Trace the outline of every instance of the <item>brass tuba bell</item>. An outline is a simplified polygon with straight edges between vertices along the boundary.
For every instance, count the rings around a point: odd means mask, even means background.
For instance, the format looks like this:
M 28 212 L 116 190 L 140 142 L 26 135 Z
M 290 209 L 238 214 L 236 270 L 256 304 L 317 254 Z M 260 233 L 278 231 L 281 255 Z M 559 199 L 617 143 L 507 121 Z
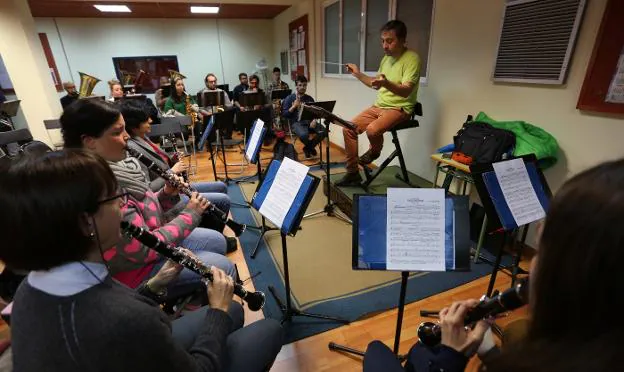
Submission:
M 101 80 L 85 73 L 79 72 L 80 77 L 79 98 L 85 98 L 91 96 L 93 90 L 96 84 Z
M 179 72 L 175 70 L 170 69 L 168 70 L 169 72 L 172 83 L 174 79 L 178 78 L 178 77 L 182 79 L 186 79 L 186 76 L 185 76 Z

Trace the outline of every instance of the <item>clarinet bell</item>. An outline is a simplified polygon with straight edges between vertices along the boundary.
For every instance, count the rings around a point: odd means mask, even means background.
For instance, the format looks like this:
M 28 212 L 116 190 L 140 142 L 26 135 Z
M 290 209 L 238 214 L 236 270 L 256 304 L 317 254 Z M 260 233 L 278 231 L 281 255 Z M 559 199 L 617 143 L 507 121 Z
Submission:
M 417 330 L 417 334 L 420 342 L 429 347 L 433 347 L 437 345 L 441 342 L 441 334 L 439 325 L 431 322 L 424 322 L 419 325 Z
M 251 311 L 257 311 L 263 308 L 266 300 L 265 296 L 263 292 L 258 291 L 256 292 L 248 292 L 244 299 L 247 303 L 248 307 Z

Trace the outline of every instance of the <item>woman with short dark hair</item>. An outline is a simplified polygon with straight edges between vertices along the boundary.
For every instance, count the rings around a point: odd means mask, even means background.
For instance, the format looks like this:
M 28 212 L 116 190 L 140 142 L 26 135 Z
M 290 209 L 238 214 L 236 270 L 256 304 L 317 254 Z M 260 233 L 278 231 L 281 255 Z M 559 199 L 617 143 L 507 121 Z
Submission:
M 243 329 L 242 308 L 232 300 L 234 279 L 213 266 L 214 281 L 208 283 L 209 308 L 205 307 L 172 322 L 158 306 L 158 293 L 180 274 L 182 267 L 169 261 L 150 279 L 134 292 L 111 278 L 102 253 L 120 239 L 121 206 L 127 195 L 119 190 L 115 177 L 105 161 L 95 153 L 73 149 L 36 156 L 25 156 L 3 171 L 0 181 L 0 204 L 4 210 L 0 217 L 0 233 L 5 241 L 0 246 L 0 259 L 11 269 L 31 271 L 21 284 L 15 296 L 11 316 L 11 334 L 13 371 L 264 371 L 270 366 L 281 346 L 282 332 L 278 322 L 263 319 Z
M 128 201 L 122 208 L 124 220 L 148 229 L 166 243 L 184 246 L 193 251 L 205 262 L 223 269 L 228 275 L 235 276 L 235 266 L 224 255 L 226 251 L 226 242 L 222 234 L 214 230 L 198 227 L 204 212 L 208 206 L 208 201 L 195 194 L 189 201 L 181 212 L 171 216 L 170 210 L 181 201 L 177 189 L 167 184 L 156 193 L 150 191 L 146 172 L 138 160 L 126 156 L 126 149 L 129 136 L 125 130 L 124 120 L 116 106 L 110 103 L 96 100 L 80 100 L 66 109 L 60 119 L 65 146 L 69 148 L 83 148 L 96 153 L 106 159 L 121 187 L 129 193 Z M 164 263 L 164 259 L 148 248 L 133 240 L 126 238 L 113 247 L 107 247 L 104 256 L 109 263 L 113 276 L 127 285 L 133 288 L 154 275 Z M 201 277 L 189 270 L 184 270 L 168 289 L 170 297 L 176 297 L 195 290 L 201 285 Z

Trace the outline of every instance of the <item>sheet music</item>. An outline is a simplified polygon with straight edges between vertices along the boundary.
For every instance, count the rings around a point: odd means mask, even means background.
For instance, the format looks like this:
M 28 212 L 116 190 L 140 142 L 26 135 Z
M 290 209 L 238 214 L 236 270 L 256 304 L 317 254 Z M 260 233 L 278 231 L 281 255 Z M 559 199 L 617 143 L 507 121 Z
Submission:
M 389 188 L 387 193 L 387 216 L 386 253 L 387 269 L 394 270 L 419 271 L 445 271 L 445 203 L 444 189 Z
M 257 147 L 262 131 L 264 127 L 264 123 L 261 119 L 257 119 L 254 125 L 245 155 L 250 162 Z
M 259 211 L 264 216 L 281 229 L 284 220 L 310 168 L 285 156 L 277 172 L 270 189 Z
M 545 217 L 545 212 L 537 197 L 536 193 L 532 185 L 525 165 L 523 159 L 518 158 L 513 160 L 495 163 L 493 165 L 494 171 L 501 188 L 503 195 L 517 225 L 522 226 Z

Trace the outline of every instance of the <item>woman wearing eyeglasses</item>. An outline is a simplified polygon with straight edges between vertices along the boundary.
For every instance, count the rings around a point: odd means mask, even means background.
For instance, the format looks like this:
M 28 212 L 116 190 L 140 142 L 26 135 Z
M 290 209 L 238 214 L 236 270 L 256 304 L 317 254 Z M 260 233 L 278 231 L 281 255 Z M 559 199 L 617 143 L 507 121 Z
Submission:
M 207 200 L 194 194 L 180 213 L 172 213 L 172 208 L 181 201 L 177 189 L 167 184 L 157 193 L 150 191 L 148 180 L 138 160 L 130 157 L 126 158 L 126 149 L 128 138 L 123 118 L 116 106 L 110 103 L 94 100 L 81 100 L 64 111 L 60 118 L 65 147 L 86 149 L 95 153 L 107 160 L 120 186 L 129 193 L 128 201 L 122 208 L 123 220 L 144 227 L 166 243 L 180 245 L 191 250 L 206 264 L 218 267 L 235 278 L 235 268 L 232 262 L 224 256 L 226 252 L 226 242 L 222 234 L 214 230 L 198 227 L 204 212 L 209 205 Z M 133 289 L 154 275 L 166 261 L 153 251 L 132 239 L 124 238 L 117 245 L 105 246 L 104 256 L 111 268 L 111 275 Z M 174 282 L 168 286 L 168 297 L 174 298 L 186 293 L 192 292 L 201 286 L 201 278 L 193 272 L 185 269 Z
M 105 161 L 95 153 L 73 149 L 37 156 L 25 156 L 7 168 L 3 167 L 0 179 L 0 204 L 4 210 L 0 217 L 0 233 L 4 240 L 0 247 L 0 259 L 12 269 L 30 271 L 15 295 L 11 318 L 11 331 L 13 370 L 18 371 L 250 371 L 263 371 L 268 369 L 281 347 L 282 329 L 274 320 L 261 320 L 243 328 L 242 307 L 232 302 L 233 278 L 213 266 L 214 281 L 208 284 L 209 305 L 171 322 L 157 304 L 158 293 L 179 275 L 183 268 L 168 260 L 157 274 L 134 291 L 112 279 L 102 254 L 120 239 L 121 208 L 124 194 L 120 194 L 116 179 Z

